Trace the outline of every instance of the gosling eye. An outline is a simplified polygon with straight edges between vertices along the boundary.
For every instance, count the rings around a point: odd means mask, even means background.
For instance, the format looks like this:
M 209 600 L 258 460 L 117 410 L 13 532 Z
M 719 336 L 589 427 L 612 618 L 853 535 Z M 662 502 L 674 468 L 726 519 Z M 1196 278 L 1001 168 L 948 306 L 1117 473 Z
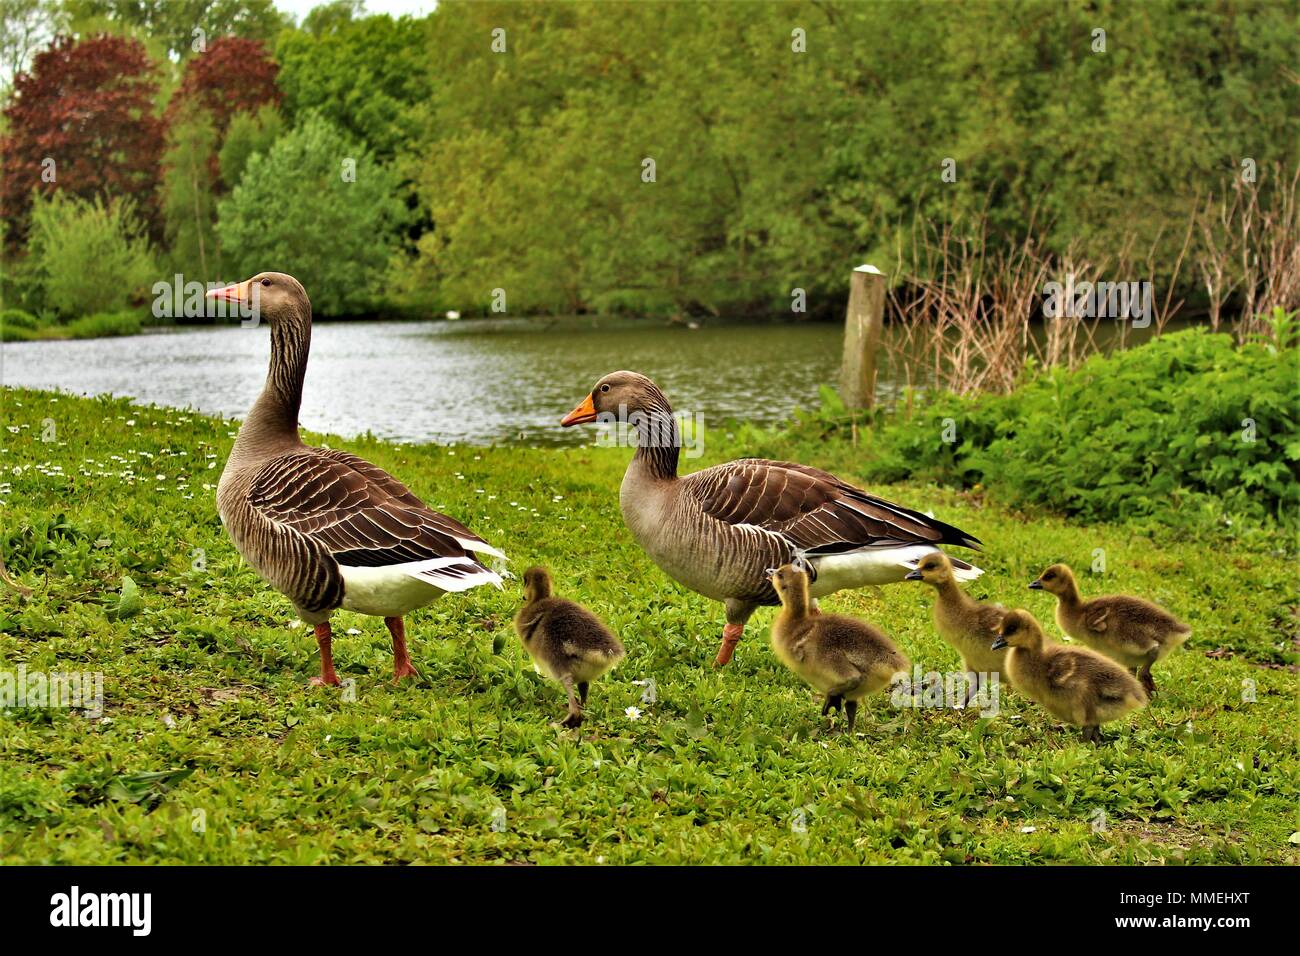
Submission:
M 271 284 L 271 280 L 264 277 L 261 281 L 261 285 L 264 287 L 269 287 Z

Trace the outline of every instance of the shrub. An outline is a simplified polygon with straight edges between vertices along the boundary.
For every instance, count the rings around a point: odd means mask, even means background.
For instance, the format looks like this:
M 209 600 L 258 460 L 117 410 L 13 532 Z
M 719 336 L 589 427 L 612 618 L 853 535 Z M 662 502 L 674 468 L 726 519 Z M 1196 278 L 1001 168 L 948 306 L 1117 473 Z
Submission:
M 22 309 L 0 309 L 0 342 L 19 341 L 24 341 L 33 337 L 39 323 L 35 316 Z
M 28 266 L 36 283 L 41 287 L 45 307 L 63 316 L 102 311 L 121 312 L 132 298 L 146 291 L 154 277 L 155 267 L 130 203 L 125 200 L 106 204 L 99 199 L 85 200 L 58 194 L 51 198 L 38 198 L 33 206 Z
M 1140 347 L 1090 359 L 1073 373 L 1059 368 L 1037 375 L 1008 395 L 966 399 L 945 394 L 914 416 L 889 418 L 875 435 L 876 458 L 864 467 L 876 480 L 895 480 L 910 474 L 968 487 L 980 482 L 1017 502 L 1036 504 L 1087 519 L 1116 519 L 1164 513 L 1213 502 L 1224 512 L 1295 524 L 1300 515 L 1300 356 L 1293 319 L 1277 311 L 1273 318 L 1275 334 L 1235 348 L 1230 336 L 1194 329 L 1162 336 Z

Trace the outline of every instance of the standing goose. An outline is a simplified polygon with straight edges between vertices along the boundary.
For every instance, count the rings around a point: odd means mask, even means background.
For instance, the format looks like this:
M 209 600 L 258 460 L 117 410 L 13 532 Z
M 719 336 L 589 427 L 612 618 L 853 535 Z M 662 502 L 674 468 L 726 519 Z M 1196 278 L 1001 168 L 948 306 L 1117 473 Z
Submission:
M 269 322 L 272 352 L 266 384 L 240 429 L 217 487 L 219 516 L 238 551 L 261 576 L 290 599 L 302 620 L 314 626 L 321 659 L 321 672 L 312 685 L 339 685 L 332 659 L 330 614 L 339 608 L 384 618 L 392 637 L 395 681 L 418 675 L 407 653 L 403 616 L 447 593 L 489 583 L 501 586 L 500 577 L 477 559 L 477 554 L 504 555 L 456 521 L 430 509 L 397 480 L 370 462 L 344 452 L 307 446 L 299 439 L 298 418 L 311 335 L 311 306 L 305 290 L 293 276 L 268 271 L 236 285 L 210 291 L 207 297 L 241 304 Z
M 568 426 L 602 420 L 625 422 L 635 429 L 638 445 L 620 488 L 620 505 L 624 520 L 636 541 L 665 573 L 694 591 L 724 603 L 727 621 L 715 665 L 728 664 L 749 617 L 760 606 L 780 603 L 766 572 L 802 556 L 811 569 L 810 595 L 815 598 L 843 589 L 902 581 L 920 559 L 943 543 L 978 549 L 981 542 L 957 528 L 865 492 L 825 472 L 798 464 L 758 459 L 740 459 L 681 477 L 676 474 L 682 437 L 666 397 L 648 377 L 632 371 L 619 371 L 607 374 L 560 424 Z M 983 572 L 953 558 L 954 573 L 958 580 L 971 580 Z

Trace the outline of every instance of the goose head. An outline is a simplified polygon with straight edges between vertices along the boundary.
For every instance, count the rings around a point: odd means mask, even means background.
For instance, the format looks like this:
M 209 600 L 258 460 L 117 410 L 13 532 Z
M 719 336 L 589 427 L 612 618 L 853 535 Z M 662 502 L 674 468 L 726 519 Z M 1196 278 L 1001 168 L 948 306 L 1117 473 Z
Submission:
M 264 318 L 273 326 L 301 322 L 305 317 L 309 322 L 311 315 L 311 305 L 305 289 L 293 276 L 275 272 L 262 272 L 242 282 L 206 292 L 206 298 L 239 305 L 240 314 L 258 320 Z
M 1044 590 L 1059 597 L 1074 590 L 1077 586 L 1072 571 L 1067 565 L 1058 563 L 1049 567 L 1041 573 L 1039 577 L 1028 585 L 1029 589 Z
M 527 569 L 522 575 L 525 603 L 531 604 L 551 596 L 551 581 L 549 573 L 546 568 L 538 566 Z
M 905 575 L 903 579 L 921 581 L 936 586 L 951 583 L 954 579 L 952 565 L 950 559 L 943 553 L 937 551 L 926 555 L 918 562 L 914 570 Z
M 1026 610 L 1018 609 L 1006 614 L 1000 626 L 997 638 L 990 647 L 995 650 L 1007 647 L 1019 647 L 1033 649 L 1039 649 L 1043 642 L 1043 633 L 1037 620 Z
M 635 424 L 657 414 L 671 414 L 671 409 L 665 396 L 652 380 L 637 372 L 623 370 L 610 373 L 601 378 L 581 403 L 562 419 L 561 425 L 565 427 L 599 421 Z
M 809 575 L 806 570 L 797 567 L 793 564 L 787 564 L 769 571 L 767 576 L 783 605 L 802 605 L 807 603 L 809 595 Z

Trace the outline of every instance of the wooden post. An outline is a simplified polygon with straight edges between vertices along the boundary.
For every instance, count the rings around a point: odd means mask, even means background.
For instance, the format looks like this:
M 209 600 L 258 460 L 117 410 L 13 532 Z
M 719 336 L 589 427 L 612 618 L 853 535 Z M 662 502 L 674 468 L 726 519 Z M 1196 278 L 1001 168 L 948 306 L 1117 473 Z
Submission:
M 847 313 L 841 379 L 841 396 L 847 407 L 855 409 L 869 409 L 873 406 L 876 381 L 876 356 L 882 334 L 885 290 L 883 274 L 873 266 L 863 264 L 852 271 Z

